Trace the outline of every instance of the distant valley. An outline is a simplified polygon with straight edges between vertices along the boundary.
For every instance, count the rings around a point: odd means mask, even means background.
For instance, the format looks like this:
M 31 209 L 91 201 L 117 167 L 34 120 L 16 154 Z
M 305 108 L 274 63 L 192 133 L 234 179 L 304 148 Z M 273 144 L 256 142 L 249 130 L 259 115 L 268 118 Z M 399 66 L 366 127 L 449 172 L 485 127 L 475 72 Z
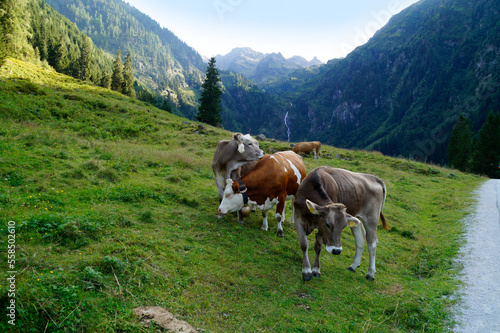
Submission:
M 226 130 L 255 134 L 264 134 L 268 137 L 295 142 L 317 140 L 337 147 L 376 150 L 384 154 L 443 164 L 447 164 L 447 149 L 453 126 L 460 115 L 468 119 L 474 136 L 480 130 L 490 111 L 500 111 L 500 12 L 497 0 L 421 0 L 394 16 L 365 44 L 358 47 L 344 58 L 329 60 L 326 64 L 297 57 L 287 59 L 280 53 L 265 54 L 248 48 L 235 48 L 229 54 L 216 56 L 224 93 L 222 97 L 222 125 Z M 154 92 L 153 102 L 161 107 L 165 98 L 174 106 L 163 109 L 192 120 L 196 117 L 206 66 L 198 52 L 149 17 L 121 0 L 45 0 L 58 12 L 74 22 L 76 26 L 67 23 L 46 7 L 44 0 L 29 0 L 32 19 L 38 22 L 34 27 L 33 50 L 36 46 L 40 55 L 45 54 L 49 62 L 56 57 L 61 41 L 69 41 L 70 64 L 76 68 L 84 34 L 91 38 L 95 45 L 92 77 L 98 77 L 111 67 L 112 57 L 120 48 L 125 54 L 129 49 L 132 55 L 137 92 L 144 87 Z M 66 26 L 70 32 L 60 32 L 60 26 Z M 53 31 L 49 37 L 46 31 Z
M 217 65 L 220 69 L 232 71 L 244 75 L 256 84 L 264 83 L 270 80 L 282 77 L 298 69 L 316 66 L 324 64 L 320 60 L 315 57 L 309 61 L 300 56 L 294 56 L 287 59 L 280 53 L 273 53 L 267 54 L 255 51 L 247 46 L 240 48 L 235 48 L 229 53 L 225 55 L 217 55 L 216 58 Z

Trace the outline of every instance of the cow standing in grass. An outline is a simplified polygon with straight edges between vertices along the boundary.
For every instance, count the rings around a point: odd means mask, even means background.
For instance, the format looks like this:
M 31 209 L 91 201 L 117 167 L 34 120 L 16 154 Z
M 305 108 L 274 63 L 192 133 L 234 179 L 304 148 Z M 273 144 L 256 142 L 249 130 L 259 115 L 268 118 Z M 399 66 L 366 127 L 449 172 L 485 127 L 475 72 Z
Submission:
M 247 163 L 253 161 L 257 161 L 264 156 L 264 152 L 259 147 L 258 141 L 253 138 L 248 134 L 244 135 L 240 133 L 235 133 L 232 140 L 222 140 L 218 142 L 212 161 L 212 167 L 215 177 L 216 185 L 218 190 L 219 202 L 222 201 L 226 179 L 238 176 L 238 169 Z
M 268 211 L 275 205 L 277 205 L 275 216 L 278 222 L 278 228 L 277 235 L 282 238 L 284 235 L 281 223 L 285 221 L 285 201 L 291 199 L 292 202 L 301 182 L 306 176 L 306 169 L 300 157 L 296 154 L 290 151 L 285 151 L 266 156 L 260 160 L 252 170 L 240 179 L 236 181 L 229 179 L 226 180 L 227 184 L 224 192 L 224 196 L 218 210 L 220 214 L 226 214 L 230 212 L 238 211 L 243 208 L 246 204 L 255 204 L 257 208 L 263 212 L 263 223 L 261 229 L 268 230 L 268 223 L 267 219 Z
M 313 153 L 314 155 L 314 160 L 316 160 L 319 158 L 321 147 L 321 142 L 317 141 L 312 141 L 314 142 L 302 142 L 298 143 L 293 147 L 293 151 L 299 155 Z
M 310 280 L 312 276 L 320 277 L 320 263 L 319 259 L 323 242 L 326 246 L 326 251 L 338 256 L 342 252 L 341 239 L 341 232 L 348 224 L 355 238 L 356 250 L 354 260 L 352 264 L 348 269 L 354 272 L 360 265 L 364 245 L 366 240 L 370 259 L 366 279 L 373 281 L 376 273 L 375 264 L 375 259 L 377 244 L 377 228 L 379 219 L 381 218 L 384 230 L 389 228 L 382 212 L 386 196 L 386 187 L 382 180 L 375 176 L 325 166 L 314 169 L 310 172 L 297 191 L 294 202 L 295 223 L 303 256 L 302 276 L 304 281 Z M 312 271 L 307 252 L 308 244 L 307 237 L 314 229 L 318 229 L 314 248 L 316 256 Z

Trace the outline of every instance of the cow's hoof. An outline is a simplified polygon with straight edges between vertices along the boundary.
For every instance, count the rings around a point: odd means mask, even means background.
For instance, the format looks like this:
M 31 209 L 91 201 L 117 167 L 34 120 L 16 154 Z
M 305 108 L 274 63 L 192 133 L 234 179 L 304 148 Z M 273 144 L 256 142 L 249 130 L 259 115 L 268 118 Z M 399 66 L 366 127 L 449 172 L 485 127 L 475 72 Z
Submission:
M 365 278 L 369 281 L 374 281 L 375 280 L 374 277 L 370 276 L 372 275 L 367 274 Z
M 303 281 L 310 281 L 312 277 L 312 274 L 310 273 L 303 273 L 302 275 Z
M 321 275 L 321 273 L 317 272 L 313 272 L 312 275 L 317 278 L 318 277 L 322 276 Z
M 350 266 L 347 268 L 347 269 L 352 272 L 355 272 L 357 270 L 355 269 Z
M 284 237 L 284 233 L 283 230 L 278 230 L 277 235 L 279 237 Z

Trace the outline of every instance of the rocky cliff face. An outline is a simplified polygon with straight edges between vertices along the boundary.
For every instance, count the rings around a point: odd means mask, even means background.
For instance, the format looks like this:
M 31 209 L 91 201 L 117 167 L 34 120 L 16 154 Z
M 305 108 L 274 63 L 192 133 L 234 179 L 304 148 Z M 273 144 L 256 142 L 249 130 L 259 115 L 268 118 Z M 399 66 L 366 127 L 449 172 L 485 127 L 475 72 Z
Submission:
M 471 119 L 474 131 L 480 127 L 490 110 L 500 110 L 500 19 L 498 1 L 486 0 L 475 1 L 463 0 L 449 0 L 439 1 L 425 0 L 419 2 L 397 15 L 366 44 L 356 49 L 344 59 L 326 64 L 326 71 L 305 83 L 297 97 L 291 99 L 294 107 L 290 114 L 292 126 L 292 137 L 295 141 L 317 139 L 337 146 L 379 150 L 386 154 L 398 155 L 441 163 L 446 163 L 446 149 L 453 125 L 461 113 Z

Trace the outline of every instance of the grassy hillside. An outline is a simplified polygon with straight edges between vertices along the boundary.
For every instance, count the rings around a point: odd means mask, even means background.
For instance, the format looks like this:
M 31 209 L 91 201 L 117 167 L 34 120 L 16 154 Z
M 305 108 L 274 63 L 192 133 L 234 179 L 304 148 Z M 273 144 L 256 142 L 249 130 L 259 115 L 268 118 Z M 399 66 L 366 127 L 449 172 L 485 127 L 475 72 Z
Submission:
M 471 203 L 470 193 L 483 179 L 451 170 L 363 151 L 349 151 L 326 146 L 319 161 L 305 157 L 308 172 L 321 164 L 379 175 L 385 182 L 389 191 L 384 212 L 393 230 L 385 231 L 380 228 L 376 280 L 370 283 L 364 279 L 368 263 L 367 250 L 363 256 L 362 265 L 355 274 L 346 270 L 354 255 L 354 239 L 347 229 L 343 234 L 344 254 L 334 257 L 323 253 L 322 276 L 307 283 L 301 280 L 301 253 L 294 228 L 289 222 L 284 223 L 285 239 L 275 237 L 276 223 L 270 219 L 270 232 L 260 231 L 261 214 L 253 214 L 243 227 L 233 215 L 217 220 L 218 199 L 210 164 L 217 141 L 230 138 L 231 133 L 185 120 L 119 94 L 89 85 L 33 65 L 10 59 L 0 71 L 0 263 L 0 306 L 5 309 L 10 302 L 7 267 L 8 221 L 15 221 L 16 327 L 7 324 L 5 314 L 0 321 L 0 330 L 16 332 L 155 332 L 162 329 L 154 325 L 145 329 L 131 310 L 140 305 L 160 305 L 204 332 L 447 332 L 450 318 L 448 311 L 458 284 L 453 259 L 457 254 L 463 226 L 459 223 Z M 289 148 L 287 143 L 265 141 L 260 146 L 267 152 Z M 288 204 L 287 221 L 291 218 Z

